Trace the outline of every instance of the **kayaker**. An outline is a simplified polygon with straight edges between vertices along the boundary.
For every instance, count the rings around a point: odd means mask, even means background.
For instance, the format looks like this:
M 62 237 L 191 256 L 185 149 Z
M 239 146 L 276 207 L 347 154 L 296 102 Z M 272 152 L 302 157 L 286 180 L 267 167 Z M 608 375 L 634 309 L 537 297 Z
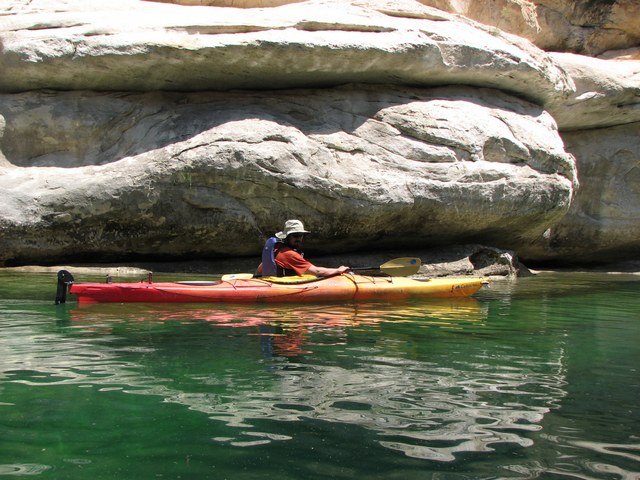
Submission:
M 262 261 L 257 270 L 258 275 L 271 276 L 271 275 L 286 276 L 310 274 L 321 277 L 325 277 L 339 275 L 347 272 L 350 268 L 346 266 L 341 266 L 337 268 L 330 268 L 317 266 L 305 259 L 301 249 L 306 235 L 311 232 L 306 231 L 301 220 L 287 220 L 282 230 L 266 241 L 262 257 Z

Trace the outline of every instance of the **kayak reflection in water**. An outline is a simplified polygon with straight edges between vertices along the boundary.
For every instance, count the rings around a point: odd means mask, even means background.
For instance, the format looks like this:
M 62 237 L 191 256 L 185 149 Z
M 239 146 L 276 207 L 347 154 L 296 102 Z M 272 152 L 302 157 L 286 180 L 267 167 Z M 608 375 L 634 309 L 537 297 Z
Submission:
M 319 267 L 306 260 L 301 249 L 306 235 L 311 233 L 304 229 L 303 223 L 299 220 L 287 220 L 283 229 L 267 240 L 262 255 L 262 261 L 257 270 L 257 276 L 289 276 L 311 274 L 320 277 L 327 277 L 339 275 L 349 271 L 351 267 L 343 266 L 336 268 Z

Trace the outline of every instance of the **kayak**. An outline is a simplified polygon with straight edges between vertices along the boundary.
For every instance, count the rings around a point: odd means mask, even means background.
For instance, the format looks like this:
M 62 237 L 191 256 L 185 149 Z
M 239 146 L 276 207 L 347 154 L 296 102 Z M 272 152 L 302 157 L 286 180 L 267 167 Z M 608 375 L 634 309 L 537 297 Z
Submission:
M 229 275 L 214 281 L 194 281 L 154 282 L 151 277 L 140 282 L 86 283 L 74 283 L 72 278 L 66 282 L 69 286 L 69 293 L 74 294 L 80 304 L 109 302 L 190 303 L 216 302 L 239 303 L 302 303 L 311 302 L 393 300 L 416 298 L 433 298 L 466 297 L 474 294 L 488 282 L 480 278 L 443 278 L 419 280 L 402 277 L 379 277 L 347 273 L 337 276 L 324 278 L 311 276 L 246 278 Z

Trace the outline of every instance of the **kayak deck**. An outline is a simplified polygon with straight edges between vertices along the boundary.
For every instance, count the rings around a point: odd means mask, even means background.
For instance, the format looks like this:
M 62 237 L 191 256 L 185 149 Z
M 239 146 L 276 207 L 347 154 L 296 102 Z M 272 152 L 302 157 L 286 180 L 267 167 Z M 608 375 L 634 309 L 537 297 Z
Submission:
M 275 279 L 263 278 L 221 280 L 217 281 L 156 282 L 74 283 L 70 285 L 69 292 L 75 295 L 79 303 L 93 303 L 112 302 L 121 303 L 138 302 L 161 303 L 215 303 L 219 302 L 240 303 L 271 302 L 288 303 L 339 301 L 397 300 L 398 299 L 464 297 L 473 295 L 487 282 L 480 278 L 440 278 L 423 281 L 401 277 L 376 277 L 351 274 L 344 274 L 333 277 L 296 280 L 296 277 Z

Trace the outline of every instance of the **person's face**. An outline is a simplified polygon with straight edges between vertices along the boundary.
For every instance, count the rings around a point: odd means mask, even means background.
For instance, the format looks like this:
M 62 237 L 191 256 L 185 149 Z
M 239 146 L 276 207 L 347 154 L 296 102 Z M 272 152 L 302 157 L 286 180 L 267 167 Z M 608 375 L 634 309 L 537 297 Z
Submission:
M 288 245 L 294 248 L 299 248 L 302 246 L 304 239 L 305 234 L 299 233 L 295 233 L 287 236 L 287 241 Z

